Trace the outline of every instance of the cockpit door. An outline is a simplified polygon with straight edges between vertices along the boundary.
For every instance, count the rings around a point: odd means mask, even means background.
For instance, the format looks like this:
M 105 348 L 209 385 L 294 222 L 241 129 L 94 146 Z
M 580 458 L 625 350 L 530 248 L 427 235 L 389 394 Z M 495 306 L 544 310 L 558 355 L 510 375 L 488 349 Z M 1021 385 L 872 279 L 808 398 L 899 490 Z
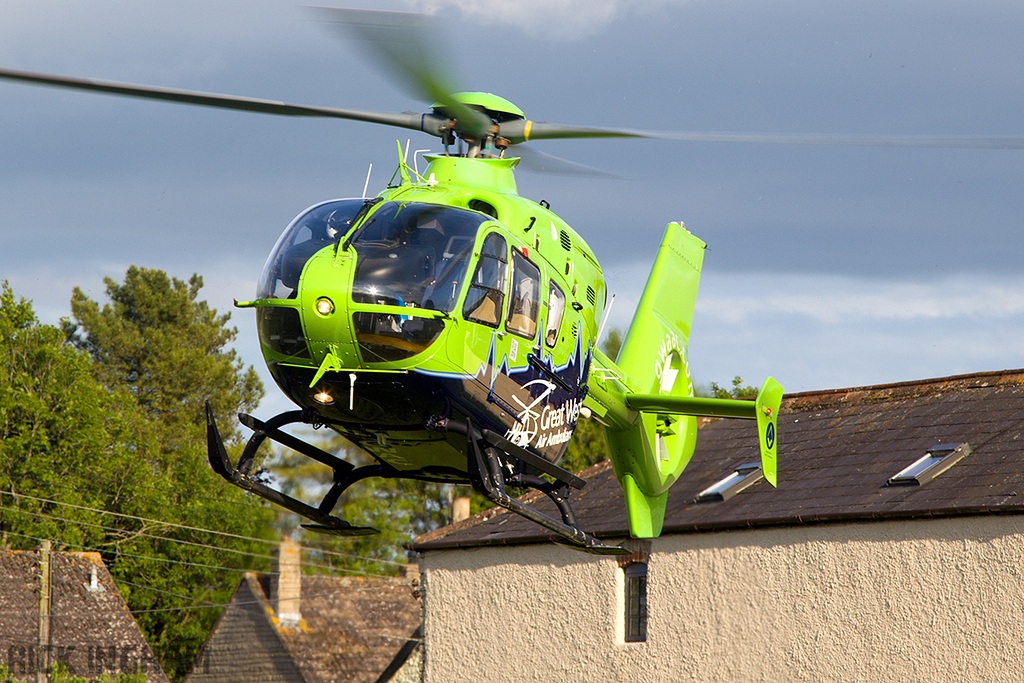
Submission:
M 480 256 L 466 296 L 463 308 L 463 317 L 468 321 L 478 323 L 494 329 L 500 326 L 504 304 L 508 266 L 508 252 L 506 242 L 502 236 L 492 232 L 485 237 L 481 246 Z

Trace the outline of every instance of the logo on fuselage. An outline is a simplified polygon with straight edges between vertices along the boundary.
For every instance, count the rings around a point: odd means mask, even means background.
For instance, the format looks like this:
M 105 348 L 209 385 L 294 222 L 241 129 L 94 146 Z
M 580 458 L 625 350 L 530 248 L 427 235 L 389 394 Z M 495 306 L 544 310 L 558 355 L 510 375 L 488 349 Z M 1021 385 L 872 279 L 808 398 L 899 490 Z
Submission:
M 511 442 L 522 447 L 533 445 L 537 449 L 563 444 L 571 438 L 573 426 L 579 414 L 581 403 L 580 399 L 569 399 L 558 405 L 553 405 L 546 400 L 554 392 L 556 385 L 546 380 L 538 379 L 525 384 L 521 387 L 529 392 L 531 386 L 539 386 L 544 390 L 528 404 L 514 394 L 511 399 L 523 409 L 517 414 L 518 422 L 508 429 L 504 437 Z

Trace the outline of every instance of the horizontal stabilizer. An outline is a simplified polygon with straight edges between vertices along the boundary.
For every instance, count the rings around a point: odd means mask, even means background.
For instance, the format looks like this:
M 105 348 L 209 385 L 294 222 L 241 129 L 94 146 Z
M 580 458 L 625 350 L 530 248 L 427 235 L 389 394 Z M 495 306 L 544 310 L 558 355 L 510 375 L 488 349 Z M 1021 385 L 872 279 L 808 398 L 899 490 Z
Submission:
M 776 441 L 777 419 L 784 389 L 771 377 L 765 380 L 755 401 L 655 394 L 629 394 L 625 396 L 626 407 L 638 412 L 720 418 L 757 419 L 758 434 L 763 475 L 772 486 L 777 486 L 777 454 Z
M 756 419 L 757 406 L 754 401 L 744 400 L 650 394 L 630 394 L 625 397 L 626 406 L 635 411 L 704 417 Z

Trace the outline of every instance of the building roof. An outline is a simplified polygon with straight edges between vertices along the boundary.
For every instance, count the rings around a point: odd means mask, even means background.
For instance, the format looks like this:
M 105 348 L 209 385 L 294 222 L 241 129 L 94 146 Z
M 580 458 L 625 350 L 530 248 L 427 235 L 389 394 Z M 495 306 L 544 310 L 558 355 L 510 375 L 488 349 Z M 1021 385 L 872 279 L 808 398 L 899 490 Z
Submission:
M 109 674 L 144 672 L 150 681 L 165 683 L 167 679 L 98 553 L 86 552 L 51 552 L 50 557 L 51 590 L 49 651 L 51 662 L 62 662 L 72 675 L 90 679 Z M 17 678 L 35 678 L 36 660 L 39 644 L 40 580 L 40 552 L 0 550 L 0 662 Z
M 663 533 L 686 533 L 765 526 L 1024 511 L 1024 370 L 1010 370 L 856 388 L 789 394 L 784 397 L 778 425 L 779 484 L 776 490 L 762 480 L 725 501 L 695 503 L 698 494 L 741 466 L 759 460 L 756 435 L 751 422 L 740 420 L 702 420 L 694 456 L 678 482 L 670 490 Z M 543 529 L 514 514 L 494 508 L 461 522 L 418 537 L 412 547 L 420 551 L 448 548 L 540 542 L 553 537 Z M 589 483 L 571 498 L 582 528 L 602 538 L 629 536 L 625 505 L 609 461 L 580 473 Z M 920 458 L 934 445 L 969 443 L 971 454 L 934 479 L 922 485 L 887 486 L 888 480 Z M 535 507 L 558 518 L 554 506 L 541 496 Z
M 375 683 L 392 664 L 400 665 L 420 638 L 421 608 L 408 579 L 348 577 L 302 576 L 301 593 L 301 620 L 295 628 L 278 621 L 272 604 L 269 577 L 249 573 L 245 575 L 209 636 L 186 680 L 192 683 L 211 681 L 290 681 L 309 683 Z

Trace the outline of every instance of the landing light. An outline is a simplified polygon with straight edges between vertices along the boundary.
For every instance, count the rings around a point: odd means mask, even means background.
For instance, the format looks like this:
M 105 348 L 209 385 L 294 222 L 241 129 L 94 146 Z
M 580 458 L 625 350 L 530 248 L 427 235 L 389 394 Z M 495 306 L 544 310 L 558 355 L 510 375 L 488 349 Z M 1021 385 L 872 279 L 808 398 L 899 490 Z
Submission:
M 334 305 L 332 301 L 325 297 L 321 297 L 316 302 L 315 306 L 318 313 L 322 316 L 328 316 L 332 314 L 334 310 Z
M 324 390 L 321 390 L 312 396 L 314 400 L 322 405 L 330 405 L 334 403 L 334 398 L 328 393 Z

